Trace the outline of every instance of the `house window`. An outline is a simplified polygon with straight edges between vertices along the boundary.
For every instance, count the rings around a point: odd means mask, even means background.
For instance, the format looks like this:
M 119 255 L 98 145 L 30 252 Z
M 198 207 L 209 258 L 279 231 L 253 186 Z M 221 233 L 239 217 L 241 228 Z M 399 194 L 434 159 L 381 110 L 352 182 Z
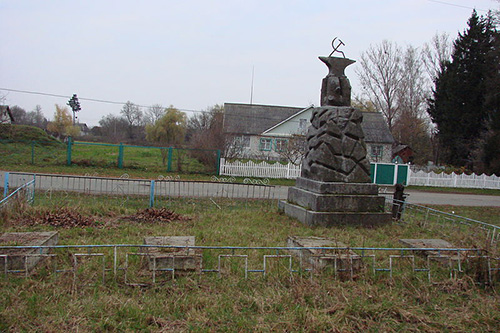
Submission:
M 377 162 L 381 160 L 383 156 L 383 146 L 381 145 L 372 145 L 371 148 L 371 157 L 373 160 L 373 161 Z
M 239 148 L 249 148 L 250 146 L 250 136 L 238 136 L 234 138 L 234 145 Z
M 306 119 L 299 119 L 299 131 L 301 132 L 305 132 L 307 128 L 308 120 Z
M 260 141 L 259 150 L 262 151 L 270 151 L 272 147 L 272 139 L 270 138 L 261 138 Z
M 286 139 L 276 139 L 275 144 L 275 151 L 277 152 L 281 152 L 286 151 L 288 144 L 288 140 Z
M 234 147 L 241 148 L 249 148 L 250 146 L 250 137 L 248 136 L 236 136 L 235 138 L 234 136 L 233 143 Z

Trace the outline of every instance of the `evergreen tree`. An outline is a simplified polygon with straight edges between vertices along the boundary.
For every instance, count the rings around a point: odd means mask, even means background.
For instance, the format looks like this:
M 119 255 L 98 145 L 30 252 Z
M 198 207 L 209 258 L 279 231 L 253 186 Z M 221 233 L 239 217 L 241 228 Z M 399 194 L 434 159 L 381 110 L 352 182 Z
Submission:
M 435 81 L 435 88 L 433 92 L 433 97 L 429 102 L 428 112 L 434 122 L 437 126 L 442 158 L 443 162 L 458 166 L 474 167 L 474 154 L 482 143 L 481 138 L 487 130 L 491 115 L 491 111 L 485 102 L 490 87 L 488 83 L 490 74 L 498 64 L 492 60 L 491 54 L 494 50 L 496 32 L 490 16 L 480 18 L 474 10 L 468 22 L 468 27 L 466 31 L 458 36 L 454 43 L 454 49 L 451 62 L 446 63 L 443 70 Z
M 497 32 L 495 36 L 494 44 L 494 48 L 492 52 L 490 52 L 488 61 L 492 63 L 494 67 L 490 70 L 486 80 L 487 92 L 485 98 L 485 104 L 490 113 L 488 121 L 488 127 L 485 136 L 484 148 L 481 151 L 481 159 L 484 164 L 484 171 L 488 173 L 494 173 L 500 176 L 500 34 Z M 497 21 L 500 17 L 500 14 L 498 14 Z

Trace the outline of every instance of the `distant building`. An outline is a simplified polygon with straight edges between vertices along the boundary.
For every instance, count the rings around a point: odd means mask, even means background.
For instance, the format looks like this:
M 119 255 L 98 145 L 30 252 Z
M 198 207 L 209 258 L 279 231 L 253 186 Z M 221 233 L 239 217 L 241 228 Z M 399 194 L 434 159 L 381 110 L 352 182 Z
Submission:
M 86 123 L 76 123 L 75 126 L 79 127 L 80 131 L 80 135 L 83 136 L 88 135 L 90 133 L 90 129 L 88 127 Z
M 6 124 L 5 123 L 9 124 L 14 122 L 15 121 L 13 116 L 10 110 L 9 106 L 2 105 L 1 107 L 0 105 L 0 123 Z
M 305 135 L 310 123 L 313 107 L 300 108 L 294 107 L 248 104 L 224 103 L 224 119 L 223 132 L 233 137 L 233 146 L 237 146 L 238 158 L 253 158 L 273 160 L 277 160 L 281 158 L 280 152 L 286 148 L 291 137 L 295 135 Z M 390 163 L 392 158 L 392 147 L 394 139 L 381 113 L 373 112 L 362 112 L 364 118 L 362 126 L 364 132 L 368 158 L 372 162 L 381 162 Z
M 413 162 L 414 156 L 414 152 L 412 148 L 407 145 L 402 144 L 398 144 L 393 147 L 392 155 L 392 162 L 397 163 L 403 163 L 405 164 Z

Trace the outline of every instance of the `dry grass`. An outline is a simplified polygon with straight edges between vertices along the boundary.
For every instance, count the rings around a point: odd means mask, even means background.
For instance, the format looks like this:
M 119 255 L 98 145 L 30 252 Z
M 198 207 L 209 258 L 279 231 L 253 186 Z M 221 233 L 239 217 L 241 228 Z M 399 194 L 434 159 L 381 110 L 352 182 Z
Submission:
M 184 275 L 172 280 L 166 274 L 159 276 L 160 284 L 143 288 L 123 285 L 123 272 L 119 271 L 116 282 L 111 271 L 106 272 L 106 284 L 100 283 L 97 259 L 90 259 L 79 271 L 76 286 L 71 273 L 49 274 L 50 262 L 46 262 L 46 269 L 40 268 L 31 278 L 12 277 L 0 280 L 0 331 L 240 331 L 440 331 L 499 331 L 500 325 L 498 286 L 486 287 L 476 284 L 474 275 L 461 275 L 455 279 L 449 279 L 446 272 L 437 272 L 433 283 L 428 282 L 425 274 L 412 273 L 406 269 L 397 270 L 391 280 L 387 273 L 363 274 L 353 281 L 336 279 L 327 273 L 317 275 L 311 280 L 308 275 L 295 275 L 293 279 L 283 272 L 281 262 L 275 262 L 274 273 L 265 277 L 253 272 L 246 281 L 242 276 L 241 263 L 228 261 L 228 272 L 220 278 L 214 273 Z M 27 231 L 56 230 L 60 232 L 60 244 L 111 244 L 118 243 L 141 244 L 146 235 L 195 235 L 197 245 L 281 246 L 289 235 L 331 237 L 351 246 L 399 246 L 400 238 L 443 238 L 459 246 L 482 246 L 481 239 L 468 229 L 429 223 L 425 225 L 418 219 L 374 229 L 346 227 L 338 228 L 308 228 L 284 215 L 277 214 L 275 206 L 265 202 L 242 202 L 217 200 L 218 207 L 211 202 L 186 199 L 164 202 L 166 209 L 191 217 L 189 221 L 141 224 L 124 219 L 145 208 L 131 198 L 126 203 L 110 198 L 106 202 L 83 196 L 65 196 L 51 201 L 39 200 L 39 205 L 27 214 L 71 206 L 99 225 L 68 229 L 44 225 L 26 226 L 13 223 L 19 217 L 18 213 L 10 215 L 2 224 L 4 231 Z M 217 251 L 205 251 L 203 259 L 206 266 L 215 265 Z M 262 251 L 249 252 L 251 267 L 260 267 Z M 60 268 L 70 267 L 69 256 Z

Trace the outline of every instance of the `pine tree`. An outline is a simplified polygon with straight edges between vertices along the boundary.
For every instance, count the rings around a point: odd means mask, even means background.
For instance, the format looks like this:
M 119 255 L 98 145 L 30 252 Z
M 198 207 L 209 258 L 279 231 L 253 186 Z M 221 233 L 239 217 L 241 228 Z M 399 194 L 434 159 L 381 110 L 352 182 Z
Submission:
M 474 167 L 474 153 L 482 144 L 480 139 L 487 129 L 491 114 L 490 110 L 485 103 L 489 88 L 488 77 L 497 65 L 492 61 L 491 52 L 493 52 L 496 32 L 490 16 L 480 18 L 474 10 L 468 22 L 468 27 L 466 31 L 458 36 L 454 43 L 454 49 L 451 62 L 445 64 L 444 68 L 435 81 L 435 88 L 433 92 L 433 97 L 429 102 L 428 112 L 434 122 L 437 126 L 442 158 L 443 162 L 458 166 Z

